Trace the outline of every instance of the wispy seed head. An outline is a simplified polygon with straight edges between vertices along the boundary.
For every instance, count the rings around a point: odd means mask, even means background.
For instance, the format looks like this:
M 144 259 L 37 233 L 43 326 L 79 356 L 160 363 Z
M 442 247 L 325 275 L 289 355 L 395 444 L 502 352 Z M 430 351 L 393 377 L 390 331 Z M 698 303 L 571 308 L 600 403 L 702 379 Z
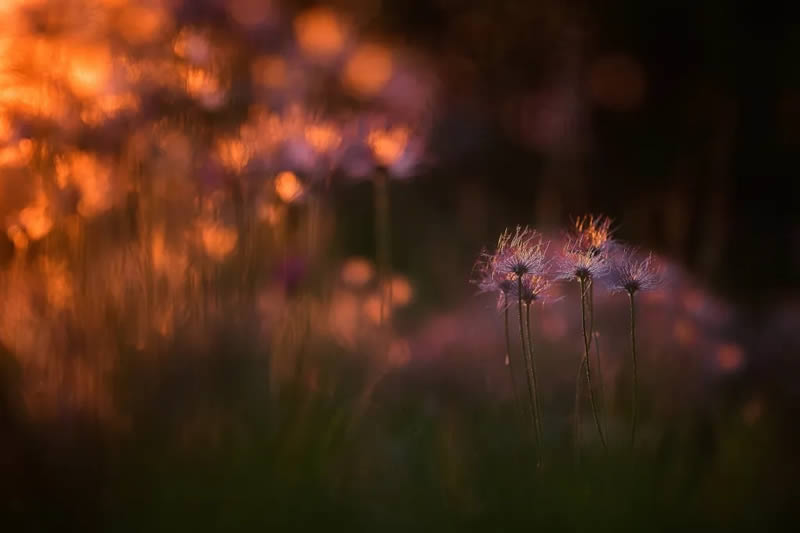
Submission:
M 611 292 L 625 292 L 632 294 L 644 290 L 650 290 L 657 287 L 661 281 L 661 273 L 651 253 L 642 259 L 638 258 L 638 251 L 634 248 L 624 248 L 612 258 L 608 285 Z

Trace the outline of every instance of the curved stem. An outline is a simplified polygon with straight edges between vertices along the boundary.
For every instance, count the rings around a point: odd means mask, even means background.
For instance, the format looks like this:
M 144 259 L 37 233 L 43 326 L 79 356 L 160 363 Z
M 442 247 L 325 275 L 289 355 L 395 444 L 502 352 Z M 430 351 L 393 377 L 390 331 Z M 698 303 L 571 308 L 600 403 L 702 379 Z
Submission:
M 595 423 L 603 448 L 607 451 L 607 446 L 598 415 L 598 410 L 594 395 L 591 376 L 591 366 L 589 358 L 590 342 L 589 334 L 587 330 L 586 295 L 586 282 L 582 279 L 580 283 L 581 293 L 581 309 L 583 333 L 585 343 L 584 348 L 584 357 L 587 383 L 592 411 Z
M 633 375 L 632 394 L 632 417 L 631 440 L 631 448 L 633 448 L 635 443 L 635 438 L 638 414 L 638 381 L 637 358 L 636 348 L 635 325 L 635 300 L 633 292 L 629 292 L 631 331 L 631 342 L 632 364 Z
M 535 418 L 540 446 L 543 436 L 541 411 L 539 401 L 539 388 L 537 379 L 535 359 L 533 349 L 533 339 L 531 333 L 531 304 L 526 302 L 526 322 L 528 345 L 528 368 L 530 372 L 530 378 L 533 384 L 533 403 L 535 410 Z
M 534 400 L 533 383 L 530 376 L 531 372 L 528 364 L 525 337 L 525 330 L 523 320 L 523 302 L 521 297 L 518 297 L 518 305 L 519 327 L 521 342 L 521 350 L 526 368 L 526 374 L 529 397 L 529 407 L 532 418 L 532 422 L 536 444 L 536 462 L 538 467 L 539 461 L 539 445 L 538 424 L 536 418 L 536 412 L 534 404 Z M 522 295 L 522 279 L 519 275 L 517 278 L 518 284 L 518 294 Z

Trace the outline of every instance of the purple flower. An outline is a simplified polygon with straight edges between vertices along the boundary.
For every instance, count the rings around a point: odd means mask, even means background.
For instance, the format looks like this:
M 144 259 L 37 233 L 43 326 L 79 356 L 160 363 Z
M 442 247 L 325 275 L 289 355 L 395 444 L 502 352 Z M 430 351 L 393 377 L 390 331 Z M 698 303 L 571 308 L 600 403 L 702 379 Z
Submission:
M 657 287 L 661 281 L 661 273 L 651 254 L 642 259 L 638 259 L 638 249 L 625 247 L 621 249 L 612 259 L 608 280 L 608 287 L 613 292 L 626 292 L 630 294 L 643 290 L 650 290 Z
M 612 236 L 611 219 L 605 216 L 587 215 L 576 220 L 571 234 L 567 239 L 558 262 L 559 279 L 585 281 L 604 275 L 608 270 L 608 254 L 614 243 Z

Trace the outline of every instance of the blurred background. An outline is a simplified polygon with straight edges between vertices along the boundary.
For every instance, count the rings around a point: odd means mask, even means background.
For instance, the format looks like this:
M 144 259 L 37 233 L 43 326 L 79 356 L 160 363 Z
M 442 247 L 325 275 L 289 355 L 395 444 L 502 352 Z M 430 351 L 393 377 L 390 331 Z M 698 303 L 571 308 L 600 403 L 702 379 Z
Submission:
M 800 385 L 800 223 L 796 174 L 800 143 L 800 19 L 791 7 L 718 2 L 391 0 L 3 0 L 0 11 L 0 519 L 10 531 L 256 530 L 491 530 L 670 530 L 695 526 L 715 530 L 770 530 L 792 522 L 798 500 Z M 533 308 L 544 420 L 543 467 L 536 469 L 530 431 L 519 422 L 504 357 L 503 322 L 494 300 L 470 285 L 475 261 L 506 227 L 529 223 L 546 234 L 556 252 L 572 219 L 588 212 L 612 216 L 618 239 L 656 254 L 666 283 L 638 300 L 642 430 L 634 453 L 626 446 L 630 421 L 627 299 L 597 288 L 595 314 L 610 451 L 601 451 L 585 404 L 582 453 L 576 462 L 570 425 L 577 368 L 582 348 L 578 288 L 556 283 L 550 302 Z

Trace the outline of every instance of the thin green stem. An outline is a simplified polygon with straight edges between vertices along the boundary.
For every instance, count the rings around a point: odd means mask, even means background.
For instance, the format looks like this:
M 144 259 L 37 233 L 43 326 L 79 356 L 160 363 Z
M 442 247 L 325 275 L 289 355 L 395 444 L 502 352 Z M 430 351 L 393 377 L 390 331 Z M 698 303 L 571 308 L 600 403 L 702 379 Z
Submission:
M 592 411 L 595 423 L 603 448 L 607 451 L 607 445 L 600 422 L 597 404 L 595 400 L 592 383 L 591 366 L 589 358 L 590 352 L 590 344 L 591 340 L 587 328 L 587 315 L 586 310 L 587 306 L 586 297 L 586 281 L 581 279 L 580 283 L 581 295 L 581 306 L 582 324 L 584 340 L 584 357 L 587 383 Z
M 635 440 L 638 416 L 638 381 L 637 358 L 636 346 L 635 325 L 635 301 L 634 294 L 632 291 L 628 293 L 629 295 L 630 306 L 631 340 L 632 366 L 633 373 L 632 394 L 632 416 L 631 439 L 631 449 L 635 444 Z
M 526 322 L 528 346 L 528 368 L 533 385 L 533 403 L 535 411 L 535 420 L 539 437 L 539 444 L 541 447 L 541 443 L 543 436 L 541 410 L 539 402 L 539 388 L 537 378 L 535 359 L 533 348 L 533 338 L 531 334 L 531 304 L 527 302 L 525 307 L 526 313 Z
M 519 327 L 521 343 L 521 351 L 523 355 L 524 362 L 525 360 L 527 384 L 529 396 L 529 407 L 532 417 L 532 423 L 534 431 L 534 435 L 536 444 L 536 464 L 539 465 L 539 443 L 538 424 L 536 418 L 536 411 L 534 403 L 534 399 L 533 382 L 531 378 L 531 374 L 527 359 L 527 351 L 525 339 L 525 329 L 523 319 L 523 302 L 521 296 L 518 299 L 518 307 Z M 518 294 L 522 295 L 522 279 L 519 275 L 517 278 L 518 284 Z

